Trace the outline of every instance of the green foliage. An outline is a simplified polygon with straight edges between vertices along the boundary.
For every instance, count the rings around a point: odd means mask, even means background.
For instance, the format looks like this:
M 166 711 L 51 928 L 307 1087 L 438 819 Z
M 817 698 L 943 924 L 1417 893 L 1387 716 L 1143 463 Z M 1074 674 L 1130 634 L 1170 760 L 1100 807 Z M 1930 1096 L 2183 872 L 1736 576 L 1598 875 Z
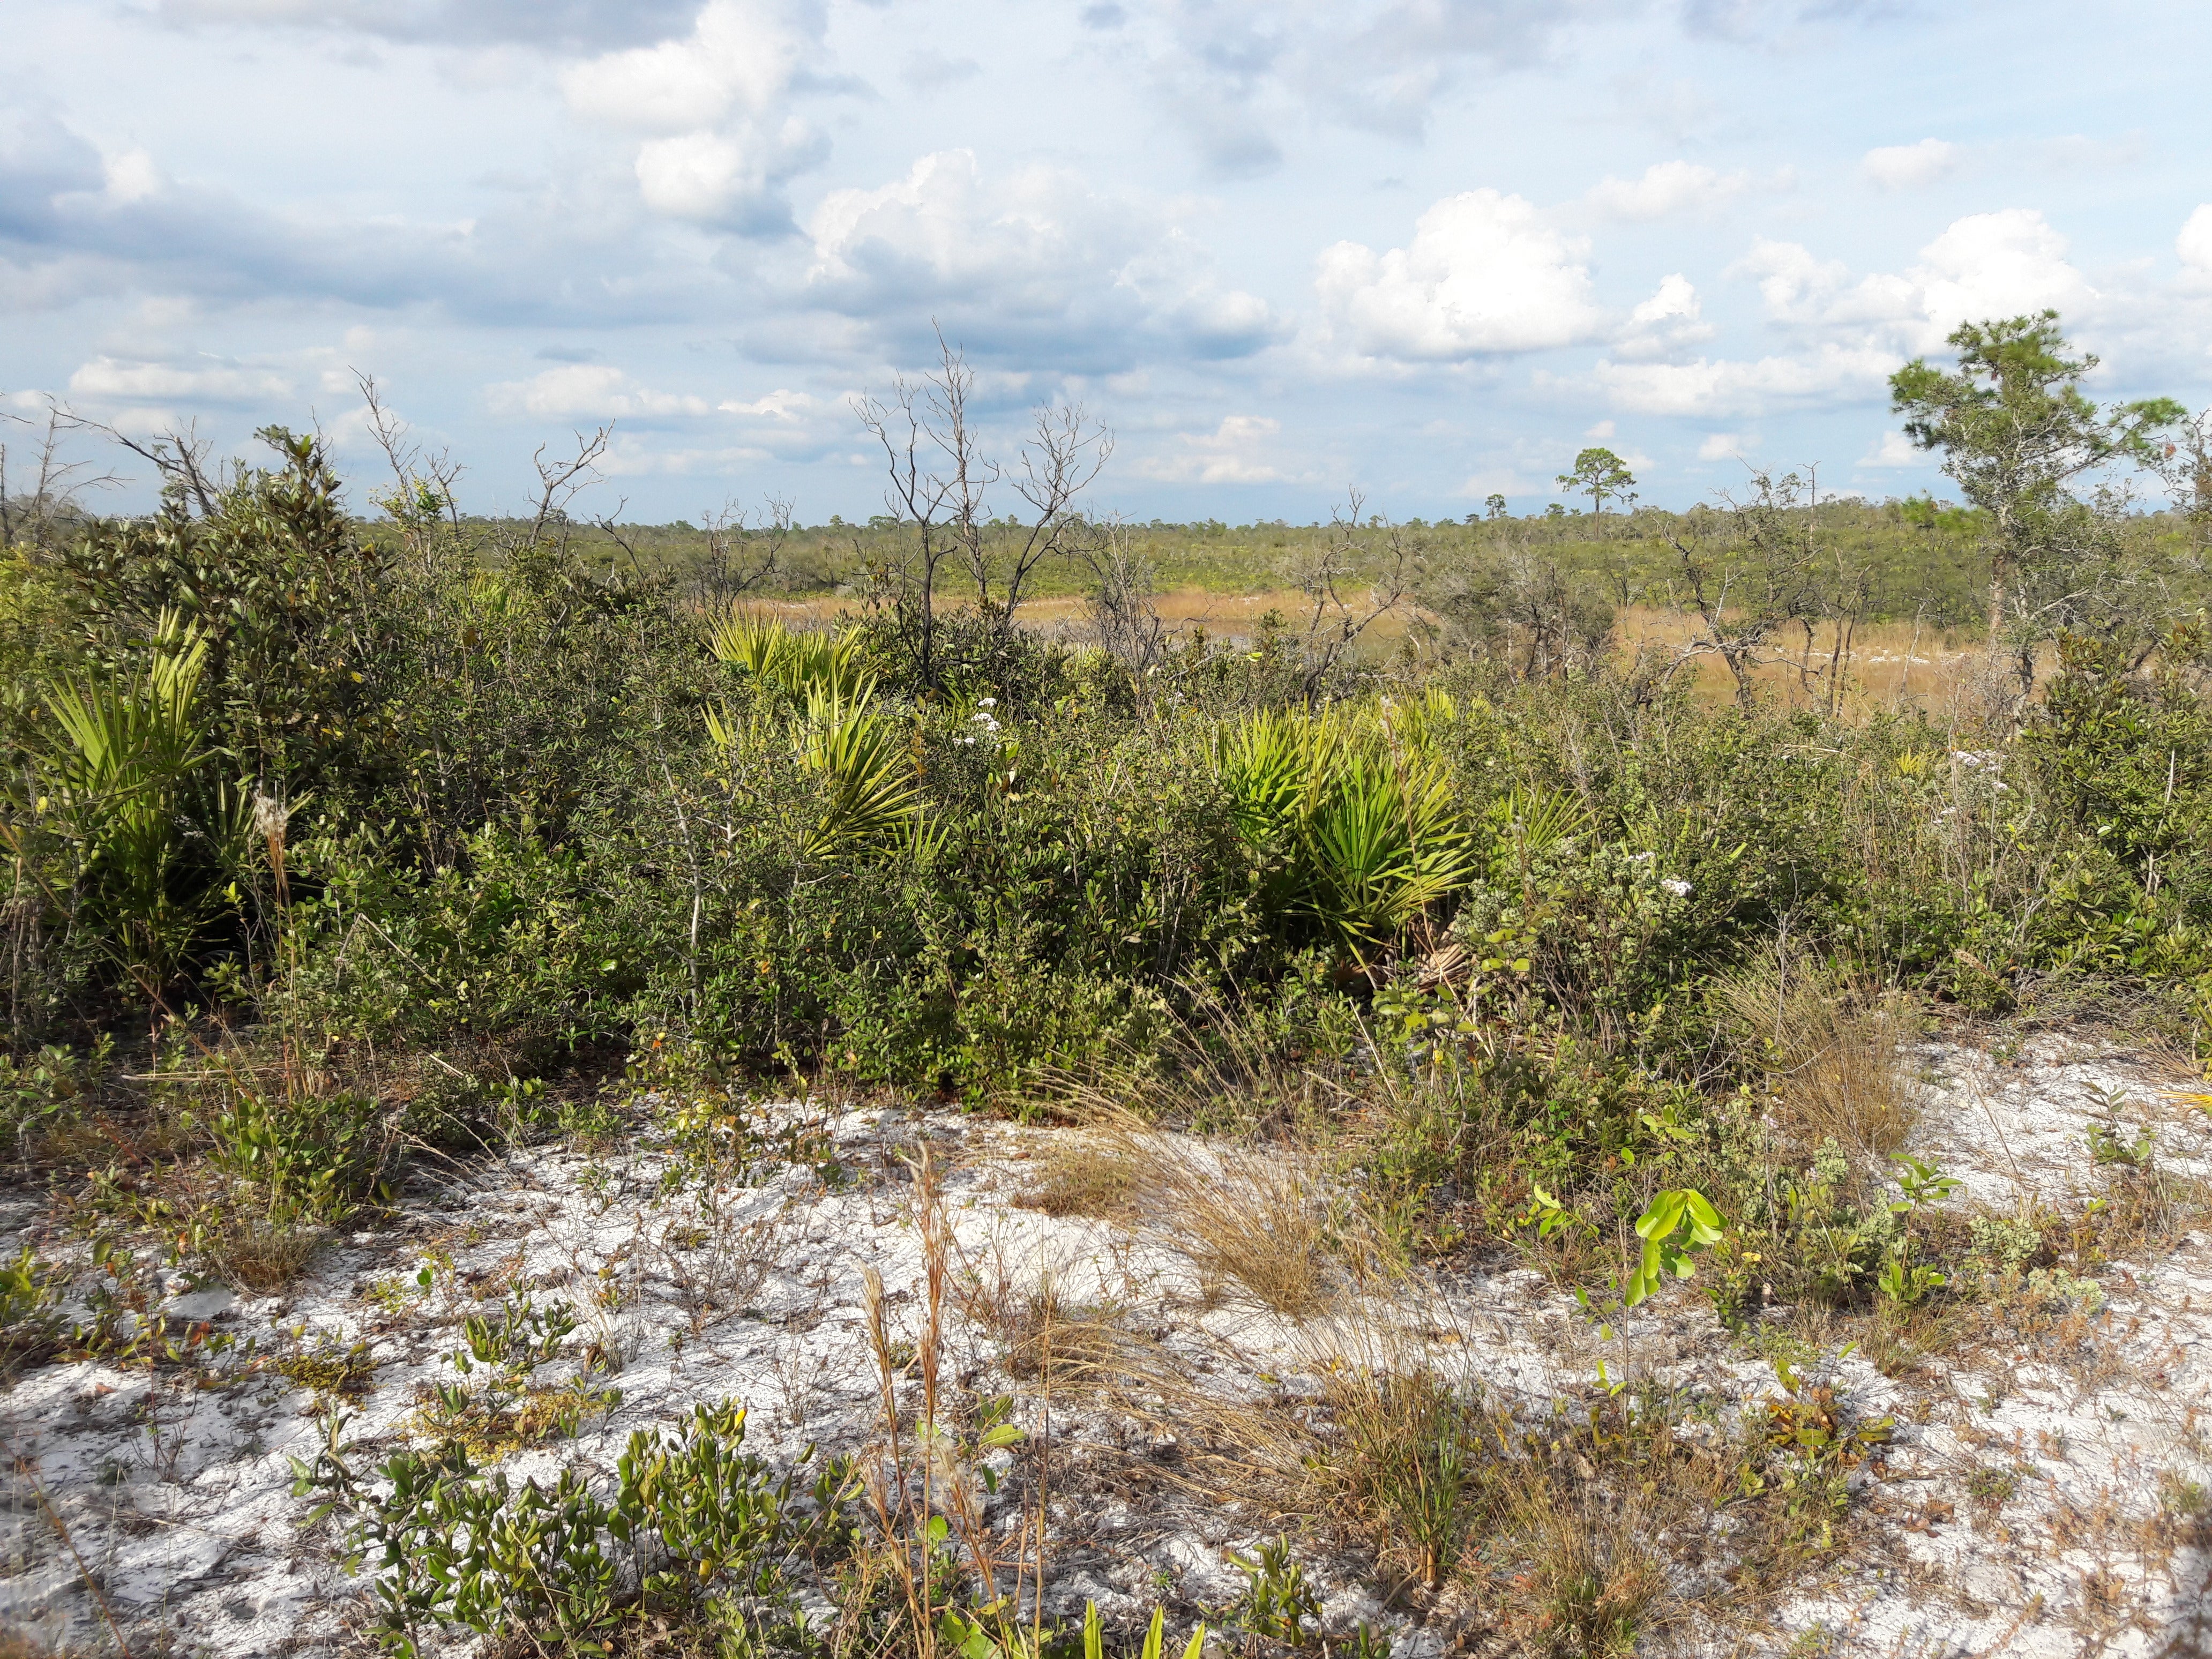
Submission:
M 59 1309 L 68 1275 L 39 1259 L 31 1246 L 22 1246 L 12 1259 L 0 1261 L 0 1373 L 44 1358 L 58 1346 L 64 1328 Z
M 801 705 L 817 701 L 858 708 L 870 702 L 876 686 L 876 675 L 865 665 L 865 636 L 857 629 L 828 632 L 796 631 L 780 619 L 732 611 L 714 625 L 708 637 L 709 648 L 719 661 L 742 668 L 756 679 L 775 685 Z
M 745 1417 L 740 1406 L 699 1407 L 680 1431 L 635 1431 L 618 1462 L 615 1491 L 604 1494 L 571 1469 L 548 1486 L 477 1469 L 465 1449 L 449 1444 L 434 1455 L 403 1451 L 376 1470 L 377 1487 L 355 1473 L 341 1440 L 343 1418 L 331 1417 L 328 1444 L 312 1466 L 293 1459 L 296 1492 L 319 1495 L 317 1516 L 338 1510 L 347 1519 L 346 1547 L 356 1571 L 368 1564 L 378 1608 L 373 1631 L 385 1650 L 414 1659 L 429 1632 L 464 1631 L 485 1638 L 521 1635 L 567 1653 L 610 1654 L 627 1622 L 657 1615 L 704 1617 L 717 1598 L 737 1596 L 767 1603 L 772 1637 L 800 1646 L 803 1625 L 793 1599 L 792 1568 L 803 1555 L 833 1559 L 849 1545 L 848 1470 L 828 1463 L 803 1494 L 792 1474 L 775 1480 L 760 1458 L 741 1452 Z
M 1313 1640 L 1320 1610 L 1320 1596 L 1290 1553 L 1286 1539 L 1261 1542 L 1249 1555 L 1231 1552 L 1229 1563 L 1247 1580 L 1243 1596 L 1230 1617 L 1233 1626 L 1266 1641 L 1298 1649 Z
M 1639 1304 L 1671 1274 L 1686 1279 L 1694 1271 L 1694 1255 L 1722 1240 L 1725 1225 L 1710 1201 L 1695 1189 L 1680 1188 L 1656 1192 L 1635 1223 L 1635 1231 L 1643 1241 L 1638 1264 L 1624 1285 L 1623 1304 L 1631 1309 Z
M 208 1126 L 212 1167 L 264 1195 L 270 1208 L 331 1224 L 343 1219 L 362 1203 L 385 1195 L 385 1179 L 398 1158 L 397 1138 L 387 1112 L 368 1096 L 349 1091 L 287 1097 L 269 1093 L 244 1079 L 234 1079 L 226 1087 L 227 1104 Z
M 1620 498 L 1632 489 L 1637 481 L 1620 456 L 1604 447 L 1591 447 L 1578 452 L 1571 471 L 1557 476 L 1555 482 L 1565 490 L 1589 495 L 1594 512 L 1602 514 L 1606 498 Z
M 1904 432 L 1920 447 L 1943 452 L 1945 471 L 1959 483 L 1970 505 L 1987 515 L 1982 541 L 1990 562 L 1989 625 L 1991 642 L 2008 636 L 2020 651 L 2023 684 L 2033 676 L 2032 646 L 2062 627 L 2082 625 L 2081 596 L 2094 594 L 2109 629 L 2129 611 L 2130 562 L 2117 514 L 2071 494 L 2072 481 L 2119 462 L 2148 465 L 2154 457 L 2154 436 L 2184 419 L 2185 410 L 2170 399 L 2154 398 L 2100 410 L 2081 387 L 2099 361 L 2094 356 L 2073 356 L 2054 310 L 2034 315 L 1961 325 L 1948 338 L 1959 354 L 1956 371 L 1942 370 L 1917 359 L 1891 376 L 1892 409 L 1905 416 Z M 2085 584 L 2081 578 L 2101 565 L 2104 580 Z M 2140 617 L 2128 615 L 2130 634 L 2140 629 Z
M 319 439 L 270 427 L 259 434 L 278 460 L 274 470 L 238 468 L 222 488 L 193 465 L 171 471 L 161 512 L 150 519 L 100 521 L 60 556 L 60 569 L 82 595 L 82 627 L 95 656 L 112 655 L 118 644 L 155 630 L 161 617 L 175 615 L 195 638 L 207 641 L 208 721 L 216 744 L 234 756 L 240 774 L 297 799 L 365 757 L 355 718 L 372 693 L 368 676 L 383 632 L 373 600 L 389 572 L 384 556 L 344 511 L 340 483 Z
M 34 763 L 31 799 L 13 803 L 33 827 L 58 836 L 70 848 L 71 877 L 64 900 L 76 920 L 104 942 L 144 997 L 158 1001 L 221 902 L 217 884 L 240 860 L 245 824 L 241 796 L 217 775 L 222 754 L 210 744 L 201 714 L 201 689 L 212 642 L 210 634 L 174 611 L 161 612 L 140 665 L 58 679 L 45 690 L 53 727 Z
M 1434 731 L 1454 718 L 1449 697 L 1433 690 L 1407 712 L 1387 704 L 1376 710 L 1255 714 L 1218 737 L 1215 761 L 1245 839 L 1270 868 L 1269 900 L 1284 909 L 1312 917 L 1355 958 L 1365 958 L 1414 928 L 1464 884 L 1471 869 L 1471 843 L 1452 796 L 1448 775 L 1432 754 Z
M 430 1386 L 422 1395 L 416 1426 L 441 1446 L 462 1448 L 473 1456 L 495 1455 L 550 1437 L 573 1437 L 586 1413 L 607 1414 L 621 1404 L 621 1392 L 603 1382 L 598 1360 L 588 1353 L 572 1376 L 556 1384 L 540 1383 L 535 1373 L 555 1359 L 578 1322 L 565 1302 L 537 1308 L 526 1296 L 503 1300 L 495 1315 L 473 1314 L 464 1322 L 463 1345 L 447 1356 L 459 1381 Z
M 102 1033 L 88 1053 L 81 1054 L 52 1043 L 21 1058 L 0 1052 L 0 1133 L 13 1133 L 19 1154 L 27 1160 L 33 1137 L 80 1118 L 91 1104 L 115 1049 L 112 1035 Z
M 353 522 L 315 444 L 276 434 L 274 470 L 180 479 L 157 523 L 94 526 L 66 556 L 7 567 L 0 652 L 36 696 L 9 704 L 9 841 L 17 867 L 16 1043 L 67 1011 L 96 1025 L 145 996 L 279 1021 L 310 1065 L 343 1073 L 373 1050 L 410 1077 L 409 1132 L 459 1142 L 569 1123 L 640 1032 L 665 1031 L 726 1069 L 824 1072 L 1030 1110 L 1048 1083 L 1111 1065 L 1159 1066 L 1176 1030 L 1224 1006 L 1304 1052 L 1349 1053 L 1373 1024 L 1455 1081 L 1455 1104 L 1391 1146 L 1404 1171 L 1466 1170 L 1466 1121 L 1489 1112 L 1540 1141 L 1546 1190 L 1593 1217 L 1631 1213 L 1642 1199 L 1599 1188 L 1659 1147 L 1639 1113 L 1704 1133 L 1686 1095 L 1741 1083 L 1759 1058 L 1723 1031 L 1714 986 L 1786 940 L 1809 960 L 1990 1011 L 2084 979 L 2156 988 L 2179 1024 L 2212 1011 L 2211 759 L 2192 635 L 2172 635 L 2154 661 L 2072 641 L 2046 708 L 1978 737 L 1900 714 L 1863 721 L 1701 707 L 1685 684 L 1559 643 L 1558 605 L 1514 586 L 1513 653 L 1456 667 L 1345 661 L 1313 685 L 1280 616 L 1244 646 L 1188 639 L 1137 673 L 948 604 L 936 609 L 927 677 L 880 613 L 820 629 L 737 611 L 652 561 L 617 576 L 592 568 L 590 538 L 556 524 L 471 530 L 441 484 L 418 479 L 389 527 Z M 1778 495 L 1738 514 L 1623 514 L 1608 559 L 1644 559 L 1665 535 L 1807 543 L 1811 520 Z M 1911 539 L 1984 533 L 1936 509 L 1836 507 L 1836 526 Z M 1193 545 L 1313 551 L 1294 526 L 1206 526 Z M 1509 551 L 1494 526 L 1419 526 L 1436 547 Z M 1543 558 L 1565 561 L 1583 528 L 1510 525 Z

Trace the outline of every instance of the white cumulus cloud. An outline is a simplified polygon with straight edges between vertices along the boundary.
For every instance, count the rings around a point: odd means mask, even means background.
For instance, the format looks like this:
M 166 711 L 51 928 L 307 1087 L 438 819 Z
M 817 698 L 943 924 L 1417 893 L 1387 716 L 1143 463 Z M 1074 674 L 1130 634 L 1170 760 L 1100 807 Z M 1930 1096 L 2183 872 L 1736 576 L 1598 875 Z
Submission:
M 1883 432 L 1879 442 L 1856 463 L 1860 467 L 1887 470 L 1929 465 L 1930 458 L 1928 453 L 1915 444 L 1902 431 L 1891 430 Z
M 621 128 L 662 135 L 641 143 L 634 163 L 641 194 L 649 209 L 674 217 L 751 228 L 788 222 L 774 192 L 788 177 L 822 157 L 823 139 L 788 108 L 794 84 L 821 52 L 824 22 L 820 7 L 800 0 L 708 0 L 689 35 L 598 56 L 570 67 L 561 78 L 569 107 L 585 116 Z
M 287 377 L 273 371 L 220 362 L 204 363 L 125 359 L 102 355 L 82 364 L 72 373 L 68 387 L 72 395 L 92 399 L 137 402 L 180 399 L 218 403 L 246 403 L 291 398 L 295 387 Z
M 921 156 L 902 177 L 877 188 L 831 191 L 807 222 L 814 254 L 804 285 L 814 304 L 906 330 L 933 311 L 980 347 L 1043 330 L 1066 359 L 1099 359 L 1089 366 L 1105 372 L 1123 368 L 1139 336 L 1173 343 L 1188 355 L 1212 358 L 1245 355 L 1277 337 L 1281 325 L 1264 300 L 1214 282 L 1205 253 L 1161 204 L 1102 192 L 1073 171 L 1036 166 L 990 177 L 964 148 Z
M 1774 355 L 1750 362 L 1699 358 L 1688 363 L 1627 363 L 1601 360 L 1595 369 L 1596 379 L 1619 407 L 1632 413 L 1705 416 L 1762 413 L 1778 405 L 1826 403 L 1867 397 L 1878 392 L 1898 363 L 1894 354 L 1876 349 L 1831 345 L 1804 355 Z
M 1345 240 L 1323 252 L 1316 283 L 1324 309 L 1339 334 L 1362 356 L 1425 362 L 1456 362 L 1485 354 L 1543 349 L 1588 340 L 1601 331 L 1605 319 L 1592 300 L 1585 243 L 1550 226 L 1530 202 L 1483 188 L 1440 200 L 1420 216 L 1408 246 L 1382 252 Z
M 1917 354 L 1940 349 L 1946 336 L 1963 321 L 2014 315 L 2051 307 L 2069 315 L 2086 311 L 2099 301 L 2099 293 L 2068 258 L 2069 242 L 2038 210 L 2015 208 L 1959 218 L 1920 251 L 1919 261 L 1900 272 L 1869 274 L 1854 283 L 1841 262 L 1819 259 L 1801 245 L 1761 240 L 1728 274 L 1756 277 L 1770 316 Z
M 611 365 L 572 364 L 550 368 L 526 380 L 495 383 L 485 388 L 488 404 L 496 413 L 550 418 L 600 420 L 642 417 L 695 416 L 710 413 L 713 406 L 698 395 L 663 393 L 639 386 L 627 373 Z
M 1652 295 L 1632 308 L 1626 326 L 1613 341 L 1615 354 L 1632 359 L 1679 358 L 1716 333 L 1714 328 L 1702 320 L 1702 302 L 1694 286 L 1680 272 L 1665 276 Z
M 1589 192 L 1592 205 L 1612 216 L 1632 220 L 1656 220 L 1687 210 L 1710 208 L 1741 192 L 1750 184 L 1750 173 L 1742 170 L 1724 173 L 1707 166 L 1676 160 L 1650 165 L 1640 178 L 1632 180 L 1607 177 Z
M 2176 250 L 2184 265 L 2195 274 L 2212 276 L 2212 204 L 2197 206 L 2185 222 L 2176 240 Z
M 1869 150 L 1861 160 L 1861 172 L 1871 181 L 1885 190 L 1904 190 L 1929 185 L 1954 172 L 1965 156 L 1962 149 L 1955 143 L 1930 137 L 1910 144 L 1881 147 Z
M 720 132 L 701 131 L 649 141 L 641 145 L 634 165 L 641 196 L 648 206 L 670 216 L 712 222 L 725 221 L 757 207 L 797 160 L 807 154 L 812 137 L 802 124 L 793 122 L 775 136 L 750 133 L 734 137 Z
M 1960 218 L 1921 252 L 1923 263 L 1908 272 L 1905 280 L 1917 289 L 1916 306 L 1938 338 L 1962 322 L 2054 307 L 2063 313 L 2084 308 L 2097 295 L 2084 276 L 2067 261 L 2068 241 L 2034 210 L 2013 209 Z
M 733 114 L 756 115 L 775 106 L 786 94 L 802 65 L 818 47 L 823 23 L 817 7 L 742 0 L 712 0 L 700 9 L 689 36 L 588 58 L 563 72 L 561 87 L 570 106 L 581 113 L 619 125 L 651 131 L 674 131 L 710 126 Z
M 1258 484 L 1281 481 L 1286 475 L 1278 464 L 1280 422 L 1271 417 L 1233 414 L 1224 418 L 1213 433 L 1177 434 L 1174 452 L 1139 459 L 1135 470 L 1141 475 L 1158 481 L 1210 484 Z

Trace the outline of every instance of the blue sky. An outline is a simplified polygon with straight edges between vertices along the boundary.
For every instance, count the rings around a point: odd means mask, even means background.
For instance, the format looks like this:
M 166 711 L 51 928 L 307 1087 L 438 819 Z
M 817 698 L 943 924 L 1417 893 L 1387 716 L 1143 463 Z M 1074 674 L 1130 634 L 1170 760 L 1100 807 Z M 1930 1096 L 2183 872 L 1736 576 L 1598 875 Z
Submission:
M 1740 482 L 1747 465 L 1820 466 L 1822 488 L 1895 495 L 1941 482 L 1895 435 L 1883 379 L 1963 319 L 2052 305 L 2103 363 L 2100 393 L 2212 402 L 2212 177 L 2204 171 L 2212 7 L 1929 0 L 0 0 L 0 408 L 30 415 L 52 398 L 131 433 L 192 421 L 228 450 L 261 423 L 321 422 L 350 473 L 375 478 L 351 373 L 372 373 L 418 437 L 465 462 L 465 507 L 520 507 L 538 444 L 615 422 L 598 509 L 657 521 L 783 495 L 807 522 L 880 510 L 880 478 L 850 404 L 927 362 L 933 321 L 966 349 L 994 443 L 1011 451 L 1030 405 L 1075 398 L 1116 435 L 1093 505 L 1139 516 L 1314 519 L 1353 484 L 1400 517 L 1463 514 L 1494 489 L 1537 511 L 1579 447 L 1603 441 L 1631 459 L 1645 499 L 1681 507 Z

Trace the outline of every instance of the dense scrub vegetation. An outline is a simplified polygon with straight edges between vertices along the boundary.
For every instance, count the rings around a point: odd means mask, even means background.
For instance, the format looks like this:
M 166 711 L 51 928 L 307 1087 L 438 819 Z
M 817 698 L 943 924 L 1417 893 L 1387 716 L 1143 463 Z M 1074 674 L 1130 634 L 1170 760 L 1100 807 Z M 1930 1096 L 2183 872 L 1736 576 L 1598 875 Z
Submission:
M 1144 627 L 1143 544 L 1109 530 L 1088 541 L 1096 643 L 1041 641 L 1000 605 L 914 592 L 914 522 L 876 526 L 843 623 L 787 628 L 680 562 L 597 564 L 559 513 L 492 534 L 414 480 L 364 523 L 316 440 L 272 430 L 270 460 L 206 489 L 175 483 L 151 519 L 88 521 L 9 549 L 0 578 L 10 1046 L 0 1097 L 20 1158 L 95 1171 L 82 1202 L 94 1225 L 147 1227 L 245 1284 L 282 1282 L 326 1224 L 387 1197 L 402 1149 L 605 1127 L 611 1102 L 704 1077 L 823 1089 L 890 1089 L 1024 1115 L 1104 1097 L 1204 1129 L 1311 1133 L 1332 1113 L 1396 1248 L 1419 1256 L 1520 1240 L 1570 1278 L 1603 1278 L 1603 1242 L 1638 1213 L 1692 1249 L 1710 1195 L 1734 1227 L 1850 1236 L 1837 1258 L 1723 1256 L 1723 1298 L 1773 1288 L 1910 1307 L 1945 1284 L 1878 1193 L 1904 1121 L 1880 1085 L 1910 1008 L 2018 1018 L 2119 1014 L 2201 1054 L 2212 1008 L 2212 648 L 2175 574 L 2204 525 L 2054 490 L 1960 514 L 1808 504 L 1794 480 L 1763 480 L 1731 511 L 1626 517 L 1599 546 L 1662 545 L 1705 631 L 1674 658 L 1620 653 L 1568 554 L 1589 522 L 1462 526 L 1405 566 L 1404 535 L 1354 508 L 1334 530 L 1312 611 L 1231 648 Z M 1698 653 L 1743 665 L 1837 603 L 1980 619 L 1993 562 L 2011 574 L 1986 670 L 1942 708 L 1776 708 L 1748 678 L 1728 707 L 1699 702 L 1674 671 Z M 1360 654 L 1383 568 L 1432 620 L 1419 650 Z M 2065 529 L 1968 556 L 2004 508 Z M 1959 556 L 1851 558 L 1950 537 Z

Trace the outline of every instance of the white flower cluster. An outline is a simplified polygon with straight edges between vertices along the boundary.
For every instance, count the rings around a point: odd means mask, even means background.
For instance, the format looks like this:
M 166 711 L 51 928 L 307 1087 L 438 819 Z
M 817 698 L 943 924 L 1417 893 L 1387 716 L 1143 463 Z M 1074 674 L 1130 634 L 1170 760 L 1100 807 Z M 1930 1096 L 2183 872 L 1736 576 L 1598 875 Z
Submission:
M 1985 776 L 1993 793 L 2008 793 L 2008 787 L 1998 775 L 2004 761 L 2002 752 L 1996 750 L 1954 750 L 1949 751 L 1954 765 L 1962 771 Z M 1939 818 L 1949 816 L 1948 811 L 1938 815 Z
M 1658 884 L 1662 890 L 1677 897 L 1687 897 L 1693 890 L 1692 883 L 1686 879 L 1676 878 L 1664 878 Z
M 978 712 L 970 718 L 970 723 L 981 727 L 982 735 L 995 735 L 1001 728 L 992 711 L 996 706 L 996 698 L 987 696 L 978 700 Z M 978 741 L 977 734 L 970 733 L 954 738 L 957 744 L 972 746 Z

